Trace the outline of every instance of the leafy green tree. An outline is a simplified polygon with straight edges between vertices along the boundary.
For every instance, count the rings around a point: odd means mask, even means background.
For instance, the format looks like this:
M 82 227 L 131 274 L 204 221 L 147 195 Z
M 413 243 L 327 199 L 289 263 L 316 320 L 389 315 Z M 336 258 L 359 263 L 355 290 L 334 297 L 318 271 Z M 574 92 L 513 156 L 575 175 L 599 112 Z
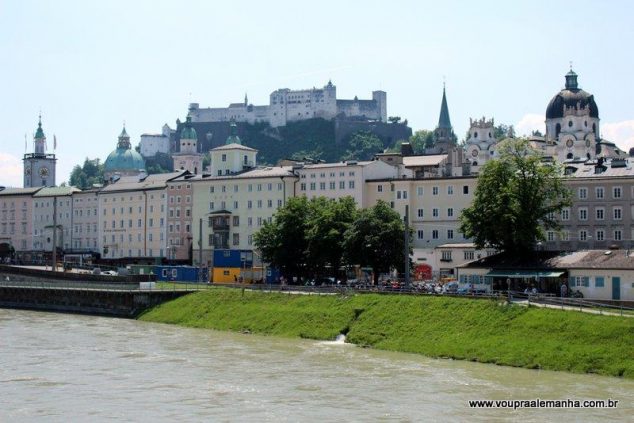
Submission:
M 308 243 L 307 254 L 310 268 L 317 274 L 322 274 L 326 265 L 330 266 L 332 276 L 337 277 L 337 273 L 342 263 L 344 250 L 343 243 L 343 234 L 350 228 L 357 216 L 356 203 L 352 197 L 348 196 L 337 200 L 320 197 L 312 199 L 309 203 L 310 211 L 308 215 L 306 239 Z
M 309 203 L 305 196 L 288 198 L 285 206 L 278 209 L 271 223 L 265 222 L 264 226 L 254 235 L 254 244 L 262 253 L 263 260 L 279 270 L 286 276 L 307 276 L 307 270 L 305 265 L 308 246 L 308 241 L 306 235 L 307 221 L 306 217 L 310 212 Z
M 146 165 L 146 169 L 148 174 L 156 174 L 172 172 L 173 170 L 173 161 L 171 155 L 167 154 L 168 153 L 157 152 L 154 157 L 145 158 Z
M 377 136 L 370 132 L 364 131 L 359 131 L 354 133 L 349 142 L 349 149 L 344 158 L 346 159 L 369 160 L 377 153 L 383 151 L 383 143 Z
M 405 257 L 404 252 L 404 224 L 399 215 L 386 202 L 379 200 L 375 206 L 360 211 L 358 217 L 344 235 L 344 256 L 347 262 L 372 267 L 374 275 L 374 284 L 378 283 L 379 274 L 387 272 L 392 268 L 403 269 Z
M 389 152 L 398 153 L 401 151 L 401 144 L 404 142 L 408 142 L 410 143 L 415 154 L 424 154 L 426 148 L 430 148 L 433 147 L 434 141 L 434 135 L 433 131 L 427 130 L 417 130 L 407 141 L 403 140 L 399 140 L 395 142 L 394 146 L 388 149 Z
M 82 189 L 89 189 L 95 184 L 103 184 L 103 165 L 98 158 L 94 159 L 90 159 L 86 158 L 82 167 L 78 165 L 73 167 L 69 180 L 69 185 Z
M 532 251 L 537 241 L 544 240 L 544 230 L 560 228 L 555 215 L 570 204 L 570 193 L 563 183 L 561 167 L 555 165 L 542 163 L 540 153 L 530 147 L 528 141 L 521 139 L 509 139 L 500 143 L 498 148 L 499 158 L 486 163 L 480 173 L 474 199 L 470 207 L 464 209 L 460 217 L 461 223 L 460 229 L 468 238 L 473 238 L 476 248 L 492 247 L 508 254 L 523 254 Z

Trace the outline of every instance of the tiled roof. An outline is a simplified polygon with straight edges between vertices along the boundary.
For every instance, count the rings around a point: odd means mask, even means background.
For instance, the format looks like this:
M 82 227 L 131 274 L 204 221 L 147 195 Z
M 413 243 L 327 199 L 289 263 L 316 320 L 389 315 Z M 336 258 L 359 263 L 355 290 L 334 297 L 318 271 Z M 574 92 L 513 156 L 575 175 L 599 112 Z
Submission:
M 4 190 L 0 191 L 0 196 L 19 195 L 29 195 L 34 194 L 39 191 L 42 187 L 33 187 L 29 188 L 5 188 Z
M 405 167 L 437 166 L 438 165 L 447 158 L 447 154 L 441 154 L 439 155 L 431 155 L 413 156 L 409 156 L 403 157 L 403 163 Z
M 149 189 L 157 189 L 165 187 L 168 181 L 184 174 L 183 170 L 176 172 L 149 175 L 141 181 L 139 181 L 139 176 L 124 176 L 115 182 L 103 188 L 101 191 L 103 193 L 134 190 Z
M 231 180 L 253 178 L 280 177 L 287 177 L 294 176 L 291 166 L 284 166 L 282 167 L 264 167 L 252 169 L 244 172 L 228 175 L 211 175 L 207 174 L 203 175 L 197 175 L 194 177 L 186 180 L 195 182 L 196 181 Z M 176 180 L 184 180 L 180 178 Z
M 37 197 L 42 197 L 63 196 L 69 196 L 76 192 L 81 192 L 81 190 L 75 187 L 69 186 L 63 187 L 45 187 L 41 189 L 32 196 Z
M 252 151 L 256 151 L 258 150 L 239 144 L 235 143 L 231 143 L 231 144 L 224 145 L 211 149 L 211 151 L 229 150 L 238 149 L 236 150 Z

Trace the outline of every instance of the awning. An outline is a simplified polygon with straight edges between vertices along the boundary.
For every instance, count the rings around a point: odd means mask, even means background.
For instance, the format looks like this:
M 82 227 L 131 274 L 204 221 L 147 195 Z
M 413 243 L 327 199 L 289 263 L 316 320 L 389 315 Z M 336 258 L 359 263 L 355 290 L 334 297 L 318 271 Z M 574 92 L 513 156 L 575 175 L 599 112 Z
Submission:
M 521 270 L 517 271 L 509 270 L 492 270 L 484 276 L 491 277 L 497 277 L 520 278 L 532 278 L 536 277 L 543 278 L 557 278 L 562 276 L 566 272 L 560 271 L 541 271 Z

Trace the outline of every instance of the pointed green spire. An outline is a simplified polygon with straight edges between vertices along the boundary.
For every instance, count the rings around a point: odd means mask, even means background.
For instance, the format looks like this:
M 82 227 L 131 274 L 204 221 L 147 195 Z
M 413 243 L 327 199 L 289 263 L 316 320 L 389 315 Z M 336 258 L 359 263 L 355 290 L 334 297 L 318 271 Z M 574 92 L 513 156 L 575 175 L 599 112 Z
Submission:
M 448 108 L 446 97 L 445 87 L 443 84 L 443 93 L 440 113 L 438 125 L 438 129 L 439 128 L 451 129 L 451 125 Z
M 38 127 L 35 134 L 34 138 L 37 139 L 44 139 L 45 137 L 44 130 L 43 132 L 42 126 L 41 115 L 39 115 Z

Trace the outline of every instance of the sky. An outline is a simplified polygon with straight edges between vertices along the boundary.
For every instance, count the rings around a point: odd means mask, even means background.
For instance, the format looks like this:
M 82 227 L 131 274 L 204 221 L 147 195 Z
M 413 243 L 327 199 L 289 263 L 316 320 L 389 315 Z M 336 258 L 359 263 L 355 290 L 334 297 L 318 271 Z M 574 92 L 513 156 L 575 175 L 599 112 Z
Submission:
M 115 147 L 124 122 L 135 146 L 142 133 L 158 133 L 165 122 L 174 128 L 177 117 L 184 121 L 190 101 L 205 107 L 223 107 L 242 100 L 247 92 L 250 104 L 268 104 L 269 94 L 279 88 L 300 89 L 324 86 L 330 78 L 337 87 L 338 98 L 370 98 L 373 90 L 387 91 L 388 115 L 406 118 L 413 130 L 432 129 L 437 125 L 444 80 L 454 132 L 462 139 L 469 126 L 469 118 L 494 118 L 496 123 L 513 124 L 518 135 L 544 129 L 544 112 L 549 101 L 564 85 L 564 75 L 572 63 L 581 87 L 594 95 L 599 108 L 602 136 L 626 150 L 634 146 L 634 85 L 631 81 L 634 3 L 629 1 L 422 1 L 240 1 L 63 1 L 0 0 L 0 128 L 0 186 L 22 186 L 22 162 L 27 134 L 29 152 L 40 111 L 51 152 L 54 134 L 57 140 L 57 184 L 68 180 L 72 167 L 88 157 L 104 160 Z

